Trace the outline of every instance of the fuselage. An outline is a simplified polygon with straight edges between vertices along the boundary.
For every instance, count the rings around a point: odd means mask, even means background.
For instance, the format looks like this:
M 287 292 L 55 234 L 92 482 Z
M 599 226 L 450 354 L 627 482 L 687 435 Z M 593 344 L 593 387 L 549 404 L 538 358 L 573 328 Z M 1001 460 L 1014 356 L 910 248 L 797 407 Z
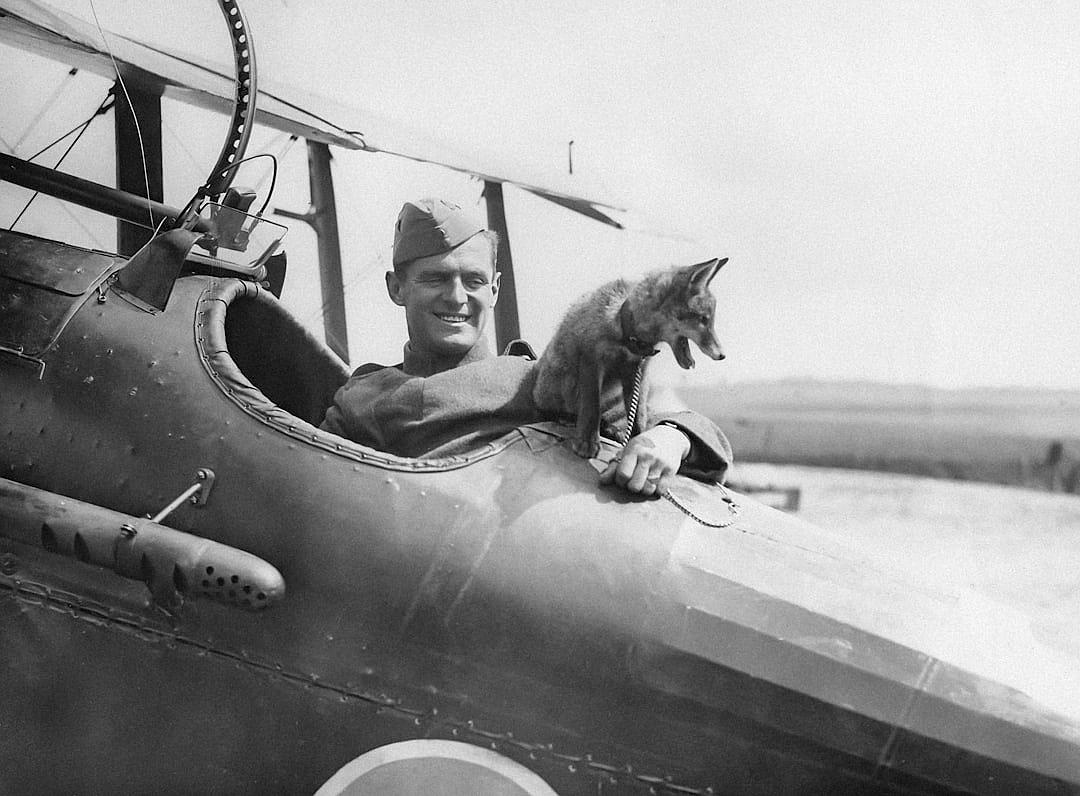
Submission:
M 2 783 L 23 790 L 202 792 L 311 792 L 345 762 L 370 748 L 408 738 L 451 738 L 493 749 L 535 770 L 561 793 L 670 792 L 1069 791 L 1080 789 L 1080 726 L 1008 681 L 1009 649 L 986 654 L 986 638 L 1023 648 L 1023 640 L 964 624 L 954 592 L 865 568 L 853 546 L 740 495 L 733 523 L 718 488 L 680 478 L 675 490 L 690 514 L 668 501 L 637 498 L 597 484 L 597 469 L 569 450 L 570 428 L 552 424 L 523 427 L 468 457 L 416 461 L 383 454 L 319 430 L 317 405 L 344 370 L 259 287 L 230 278 L 192 274 L 177 280 L 164 313 L 135 307 L 105 280 L 64 294 L 23 268 L 14 276 L 0 264 L 6 299 L 39 303 L 43 314 L 72 313 L 40 350 L 0 358 L 0 476 L 13 484 L 137 517 L 156 513 L 208 469 L 215 482 L 203 505 L 184 503 L 161 523 L 247 552 L 277 567 L 287 587 L 280 603 L 258 612 L 187 595 L 180 605 L 161 606 L 141 583 L 35 545 L 10 530 L 0 536 L 0 659 L 9 696 L 0 705 Z M 45 243 L 4 232 L 31 260 Z M 85 253 L 89 271 L 113 268 L 100 254 Z M 1050 666 L 1065 694 L 1078 685 Z

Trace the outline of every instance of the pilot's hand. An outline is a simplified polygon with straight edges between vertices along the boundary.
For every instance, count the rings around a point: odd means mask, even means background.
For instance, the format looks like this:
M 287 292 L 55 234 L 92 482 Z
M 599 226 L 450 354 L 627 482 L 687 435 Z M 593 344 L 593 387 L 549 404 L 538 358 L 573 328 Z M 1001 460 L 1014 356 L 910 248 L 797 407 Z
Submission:
M 619 457 L 610 462 L 600 476 L 600 483 L 606 485 L 614 483 L 630 492 L 649 496 L 665 493 L 671 476 L 677 472 L 682 462 L 690 451 L 690 441 L 686 434 L 674 427 L 666 425 L 657 425 L 630 439 Z

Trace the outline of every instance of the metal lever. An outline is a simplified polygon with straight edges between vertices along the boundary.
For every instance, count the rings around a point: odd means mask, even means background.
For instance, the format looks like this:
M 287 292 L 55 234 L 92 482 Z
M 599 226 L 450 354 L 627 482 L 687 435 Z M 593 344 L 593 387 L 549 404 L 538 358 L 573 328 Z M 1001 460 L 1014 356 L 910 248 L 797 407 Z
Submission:
M 207 501 L 215 479 L 215 473 L 210 468 L 200 468 L 196 474 L 196 482 L 186 489 L 181 494 L 152 517 L 147 515 L 148 519 L 155 523 L 159 523 L 181 505 L 188 501 L 195 506 L 204 506 Z

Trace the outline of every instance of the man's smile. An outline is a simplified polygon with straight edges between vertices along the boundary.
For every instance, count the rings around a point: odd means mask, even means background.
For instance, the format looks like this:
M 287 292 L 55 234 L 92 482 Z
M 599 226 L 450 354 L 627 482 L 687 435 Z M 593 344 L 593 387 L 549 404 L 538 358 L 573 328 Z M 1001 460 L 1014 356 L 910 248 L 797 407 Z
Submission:
M 436 317 L 447 323 L 464 323 L 470 320 L 471 316 L 466 314 L 457 314 L 435 313 Z

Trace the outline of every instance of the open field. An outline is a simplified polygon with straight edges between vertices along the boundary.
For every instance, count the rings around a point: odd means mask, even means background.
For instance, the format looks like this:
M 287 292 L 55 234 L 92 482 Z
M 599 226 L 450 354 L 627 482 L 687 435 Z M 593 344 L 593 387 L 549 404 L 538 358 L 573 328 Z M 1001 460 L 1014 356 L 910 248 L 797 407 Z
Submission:
M 679 393 L 689 405 L 719 423 L 731 440 L 737 461 L 782 463 L 883 471 L 1025 486 L 1056 491 L 1080 493 L 1080 393 L 1060 391 L 991 390 L 937 390 L 924 387 L 802 381 L 737 384 L 717 389 L 683 388 Z
M 1080 661 L 1080 497 L 1005 486 L 956 482 L 923 477 L 812 467 L 747 464 L 735 465 L 734 479 L 799 487 L 802 499 L 797 515 L 829 532 L 871 566 L 888 571 L 909 571 L 916 580 L 947 589 L 970 590 L 1007 610 L 1024 614 L 1037 640 Z
M 1029 632 L 1048 654 L 1061 655 L 1080 666 L 1080 458 L 1080 393 L 1009 391 L 950 391 L 876 385 L 781 382 L 681 391 L 684 401 L 718 422 L 731 439 L 737 461 L 730 478 L 735 488 L 745 484 L 798 490 L 798 516 L 818 526 L 871 571 L 904 572 L 916 587 L 955 595 L 960 616 L 972 605 L 986 606 L 983 614 L 1020 633 Z

